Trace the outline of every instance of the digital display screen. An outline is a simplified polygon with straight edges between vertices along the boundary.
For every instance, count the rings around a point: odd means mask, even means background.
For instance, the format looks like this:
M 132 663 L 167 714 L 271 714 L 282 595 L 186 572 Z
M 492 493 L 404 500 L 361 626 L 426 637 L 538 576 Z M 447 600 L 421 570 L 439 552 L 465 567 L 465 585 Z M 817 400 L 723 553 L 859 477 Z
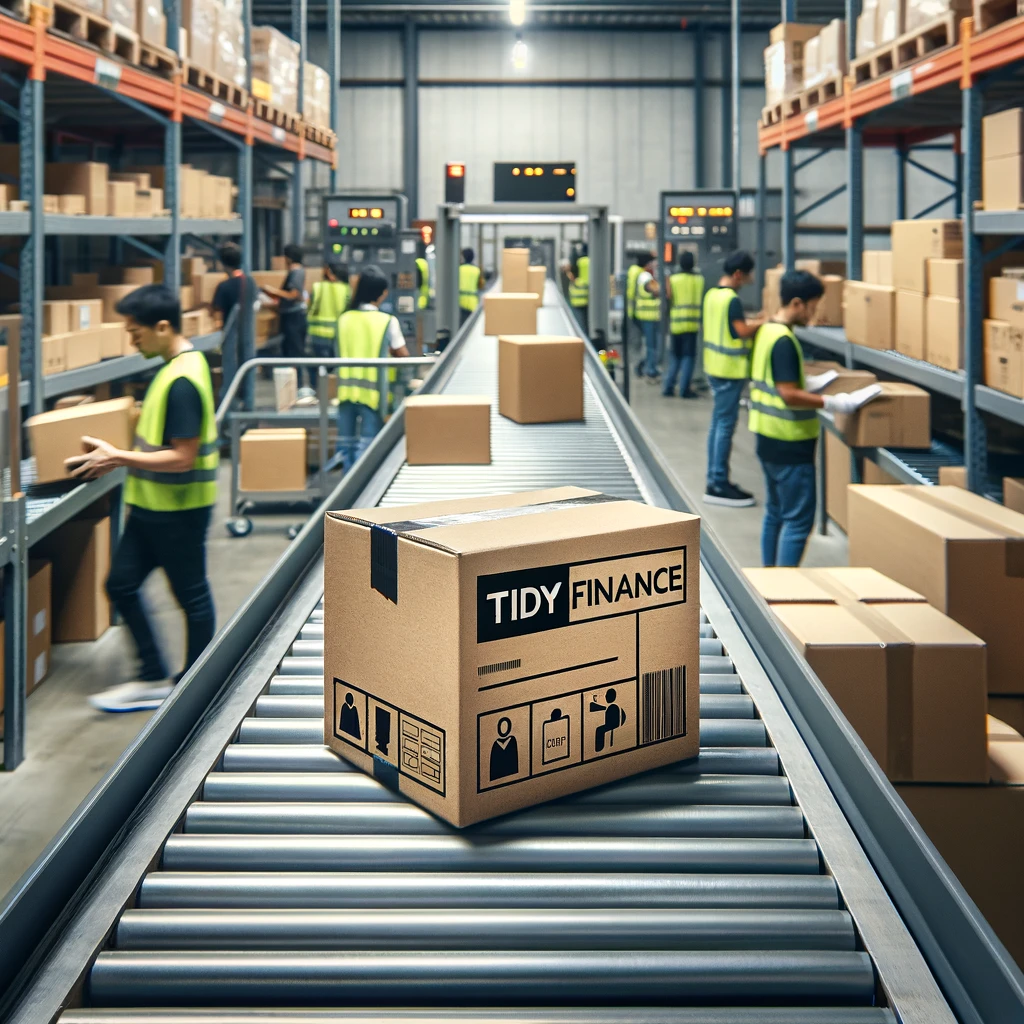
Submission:
M 691 240 L 707 239 L 717 244 L 731 245 L 735 242 L 736 221 L 735 194 L 727 191 L 706 190 L 696 190 L 691 193 L 676 193 L 662 196 L 663 236 L 666 244 Z
M 687 218 L 695 216 L 717 218 L 733 216 L 735 210 L 730 206 L 720 206 L 712 207 L 674 206 L 669 208 L 669 216 L 676 218 Z
M 576 168 L 574 160 L 554 163 L 528 162 L 494 163 L 494 202 L 574 202 L 576 197 Z
M 378 207 L 358 207 L 349 209 L 348 214 L 349 218 L 354 219 L 382 219 L 384 215 L 383 210 Z

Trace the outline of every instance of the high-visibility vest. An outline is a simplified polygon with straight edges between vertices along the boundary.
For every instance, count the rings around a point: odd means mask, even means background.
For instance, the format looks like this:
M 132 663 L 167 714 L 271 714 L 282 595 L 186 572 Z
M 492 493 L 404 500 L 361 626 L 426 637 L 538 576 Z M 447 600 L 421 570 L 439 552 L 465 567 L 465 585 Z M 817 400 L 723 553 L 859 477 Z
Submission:
M 320 281 L 313 285 L 311 302 L 307 315 L 307 333 L 312 336 L 330 339 L 335 338 L 338 320 L 348 305 L 350 290 L 348 283 L 336 281 Z
M 459 307 L 471 311 L 477 308 L 479 301 L 479 288 L 481 272 L 477 266 L 467 263 L 462 263 L 459 268 Z
M 751 367 L 749 429 L 754 433 L 773 439 L 795 442 L 816 438 L 819 433 L 819 421 L 815 410 L 810 408 L 789 408 L 777 391 L 772 371 L 772 352 L 776 343 L 783 338 L 791 338 L 798 356 L 799 372 L 798 385 L 803 390 L 806 385 L 802 349 L 790 328 L 783 324 L 769 322 L 759 328 L 754 340 Z
M 589 269 L 590 261 L 589 256 L 579 256 L 577 262 L 576 279 L 569 284 L 569 301 L 571 307 L 580 308 L 588 306 L 589 302 Z
M 700 274 L 681 272 L 669 276 L 670 301 L 670 331 L 674 334 L 697 332 L 700 325 L 701 309 L 704 287 L 704 279 Z
M 639 321 L 661 321 L 661 296 L 654 296 L 649 294 L 646 289 L 646 285 L 642 288 L 637 284 L 635 296 L 635 319 Z
M 713 287 L 705 294 L 703 306 L 703 367 L 706 375 L 722 378 L 745 379 L 749 377 L 751 342 L 746 339 L 733 338 L 728 309 L 737 294 L 730 287 Z
M 416 259 L 415 263 L 420 272 L 420 279 L 418 302 L 418 308 L 423 309 L 427 308 L 429 300 L 429 267 L 426 259 L 421 257 Z
M 626 315 L 631 319 L 635 317 L 636 282 L 642 271 L 641 267 L 635 263 L 627 269 L 626 284 Z
M 344 313 L 338 321 L 338 358 L 362 359 L 387 357 L 389 353 L 388 329 L 392 318 L 390 314 L 375 310 L 351 310 Z M 337 396 L 339 403 L 349 401 L 363 404 L 373 409 L 380 409 L 381 403 L 378 368 L 374 367 L 340 367 Z M 394 370 L 389 372 L 389 379 L 394 379 Z
M 213 387 L 209 367 L 204 354 L 195 350 L 186 350 L 169 361 L 157 372 L 146 393 L 136 431 L 134 450 L 145 452 L 165 450 L 171 447 L 163 442 L 169 393 L 174 381 L 185 377 L 195 386 L 201 398 L 202 414 L 199 436 L 199 450 L 190 470 L 175 472 L 129 469 L 124 491 L 125 504 L 153 511 L 178 511 L 210 506 L 216 503 L 219 454 Z

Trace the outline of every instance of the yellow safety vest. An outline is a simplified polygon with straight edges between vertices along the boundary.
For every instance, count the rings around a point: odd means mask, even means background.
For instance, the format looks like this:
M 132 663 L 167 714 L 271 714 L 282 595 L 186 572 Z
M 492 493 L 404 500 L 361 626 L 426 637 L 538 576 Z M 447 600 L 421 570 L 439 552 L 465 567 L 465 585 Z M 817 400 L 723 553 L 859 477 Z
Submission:
M 626 314 L 631 320 L 635 315 L 636 283 L 638 278 L 642 271 L 641 267 L 635 263 L 628 268 L 626 279 Z
M 197 350 L 186 350 L 169 361 L 157 372 L 146 393 L 136 431 L 134 450 L 146 452 L 165 450 L 171 447 L 163 442 L 169 391 L 178 378 L 186 378 L 195 386 L 201 398 L 202 412 L 197 456 L 190 470 L 175 472 L 129 469 L 124 492 L 125 504 L 153 511 L 178 511 L 210 506 L 216 502 L 219 455 L 213 389 L 210 371 L 205 356 Z
M 705 375 L 731 379 L 745 379 L 749 377 L 751 342 L 746 339 L 733 338 L 728 309 L 737 294 L 731 287 L 715 287 L 708 290 L 704 298 L 703 309 L 703 366 Z
M 350 290 L 348 283 L 333 281 L 320 281 L 313 285 L 311 302 L 307 316 L 307 333 L 312 336 L 330 339 L 335 338 L 338 319 L 345 310 L 349 300 Z
M 661 321 L 661 296 L 652 296 L 646 290 L 646 286 L 640 289 L 638 276 L 635 294 L 635 319 L 639 321 Z
M 479 288 L 481 272 L 477 266 L 467 263 L 462 263 L 459 268 L 459 307 L 472 312 L 477 308 L 479 301 Z
M 376 310 L 351 310 L 344 313 L 338 321 L 338 344 L 339 358 L 363 359 L 387 357 L 389 353 L 388 330 L 392 315 Z M 381 394 L 377 367 L 339 367 L 338 403 L 349 401 L 363 404 L 373 409 L 379 409 L 381 405 Z M 395 371 L 389 371 L 389 379 L 394 379 Z
M 684 272 L 679 272 L 670 276 L 669 285 L 671 302 L 670 313 L 670 329 L 672 334 L 678 334 L 698 331 L 700 325 L 701 305 L 704 288 L 704 278 L 699 274 Z
M 815 410 L 808 408 L 795 409 L 788 407 L 776 389 L 772 371 L 772 351 L 779 340 L 786 337 L 792 339 L 798 356 L 799 368 L 799 388 L 804 389 L 806 385 L 802 349 L 790 328 L 783 324 L 769 322 L 759 328 L 754 340 L 751 369 L 749 428 L 752 432 L 769 438 L 794 442 L 813 439 L 819 435 L 819 421 Z
M 589 269 L 590 261 L 589 256 L 580 256 L 577 261 L 576 280 L 569 283 L 569 299 L 571 307 L 580 308 L 588 306 L 589 302 Z
M 423 309 L 427 308 L 429 300 L 429 266 L 426 259 L 421 257 L 416 259 L 415 263 L 420 272 L 421 280 L 419 287 L 418 308 Z

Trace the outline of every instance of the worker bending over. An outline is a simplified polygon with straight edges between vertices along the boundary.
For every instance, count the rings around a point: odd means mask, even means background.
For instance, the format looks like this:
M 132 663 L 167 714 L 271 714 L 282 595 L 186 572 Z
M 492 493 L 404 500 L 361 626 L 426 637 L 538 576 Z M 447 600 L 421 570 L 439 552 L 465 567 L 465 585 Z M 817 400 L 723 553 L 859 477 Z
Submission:
M 569 281 L 569 302 L 574 316 L 581 330 L 585 336 L 589 337 L 589 289 L 590 261 L 586 244 L 582 244 L 579 248 L 576 256 L 566 273 Z
M 637 258 L 640 271 L 636 278 L 635 293 L 635 319 L 641 331 L 645 347 L 645 356 L 637 371 L 638 377 L 646 377 L 649 383 L 655 383 L 659 380 L 661 306 L 660 287 L 654 275 L 656 267 L 656 255 L 652 251 Z
M 708 290 L 703 303 L 703 366 L 713 397 L 713 408 L 708 437 L 706 503 L 735 507 L 753 506 L 755 502 L 753 495 L 730 481 L 730 460 L 732 440 L 739 413 L 740 402 L 749 376 L 751 343 L 761 321 L 747 321 L 737 291 L 752 280 L 755 259 L 747 252 L 740 250 L 730 254 L 724 262 L 722 275 L 717 286 Z
M 337 355 L 338 347 L 337 335 L 339 319 L 348 307 L 350 294 L 348 265 L 340 261 L 330 259 L 325 262 L 322 281 L 314 283 L 306 322 L 312 355 L 332 358 Z M 317 383 L 318 367 L 310 367 L 310 385 L 315 388 Z
M 128 469 L 123 501 L 129 510 L 106 584 L 107 592 L 132 635 L 141 664 L 137 679 L 89 697 L 89 704 L 104 711 L 123 712 L 156 708 L 199 657 L 214 635 L 215 611 L 206 572 L 206 536 L 217 493 L 218 446 L 212 380 L 206 357 L 181 335 L 181 312 L 178 297 L 162 285 L 146 285 L 127 295 L 115 308 L 124 317 L 133 346 L 147 358 L 164 360 L 145 394 L 132 451 L 123 451 L 100 439 L 82 437 L 86 454 L 66 460 L 65 465 L 74 477 L 91 480 L 124 465 Z M 139 592 L 146 579 L 157 568 L 164 570 L 175 599 L 186 614 L 187 648 L 183 672 L 171 677 Z
M 704 291 L 704 277 L 694 271 L 694 257 L 692 252 L 684 251 L 679 257 L 679 272 L 671 275 L 668 281 L 670 312 L 671 353 L 668 373 L 663 378 L 663 396 L 674 396 L 677 376 L 679 380 L 679 395 L 683 398 L 696 398 L 690 387 L 695 364 L 697 338 L 700 327 L 701 307 Z
M 766 496 L 761 545 L 764 566 L 798 566 L 813 525 L 816 503 L 815 451 L 819 430 L 817 410 L 823 408 L 835 413 L 851 413 L 882 391 L 877 383 L 850 393 L 823 396 L 813 392 L 828 383 L 828 377 L 806 378 L 801 346 L 791 328 L 808 324 L 824 291 L 821 280 L 805 271 L 789 271 L 780 279 L 781 307 L 772 319 L 757 330 L 752 353 L 749 428 L 756 436 L 756 448 L 765 479 Z
M 473 248 L 464 248 L 462 252 L 462 263 L 459 269 L 459 292 L 460 326 L 464 324 L 469 317 L 477 308 L 479 304 L 479 297 L 484 285 L 483 275 L 479 267 L 474 264 L 475 254 Z
M 362 269 L 348 310 L 338 320 L 338 354 L 339 358 L 360 359 L 409 356 L 399 323 L 395 317 L 379 309 L 388 296 L 388 280 L 379 267 L 370 265 Z M 345 471 L 349 471 L 382 427 L 389 382 L 395 375 L 393 370 L 382 377 L 377 367 L 340 367 L 338 386 L 338 451 Z

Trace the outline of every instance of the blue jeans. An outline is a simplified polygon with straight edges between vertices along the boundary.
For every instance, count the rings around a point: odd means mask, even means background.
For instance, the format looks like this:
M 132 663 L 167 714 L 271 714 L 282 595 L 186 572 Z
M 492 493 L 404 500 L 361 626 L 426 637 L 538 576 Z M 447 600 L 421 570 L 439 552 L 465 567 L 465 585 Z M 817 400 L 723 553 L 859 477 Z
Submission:
M 660 321 L 654 321 L 638 320 L 645 344 L 646 357 L 643 366 L 643 374 L 653 378 L 659 376 L 659 359 L 660 355 L 659 348 Z
M 729 481 L 729 463 L 733 436 L 739 412 L 740 400 L 748 380 L 708 376 L 707 379 L 713 395 L 713 408 L 708 437 L 707 474 L 707 487 L 724 487 Z
M 342 457 L 344 470 L 349 472 L 357 459 L 362 456 L 372 440 L 383 427 L 383 422 L 378 410 L 371 408 L 365 404 L 345 401 L 339 404 L 337 417 L 338 427 L 338 451 Z M 357 434 L 357 420 L 359 429 Z
M 763 564 L 767 567 L 794 567 L 799 565 L 809 536 L 813 526 L 816 506 L 816 480 L 814 463 L 784 464 L 761 461 L 766 483 L 766 500 L 761 542 Z
M 668 373 L 663 376 L 663 395 L 673 395 L 677 375 L 679 379 L 679 393 L 684 396 L 689 390 L 695 364 L 697 333 L 692 331 L 671 335 L 671 349 Z

